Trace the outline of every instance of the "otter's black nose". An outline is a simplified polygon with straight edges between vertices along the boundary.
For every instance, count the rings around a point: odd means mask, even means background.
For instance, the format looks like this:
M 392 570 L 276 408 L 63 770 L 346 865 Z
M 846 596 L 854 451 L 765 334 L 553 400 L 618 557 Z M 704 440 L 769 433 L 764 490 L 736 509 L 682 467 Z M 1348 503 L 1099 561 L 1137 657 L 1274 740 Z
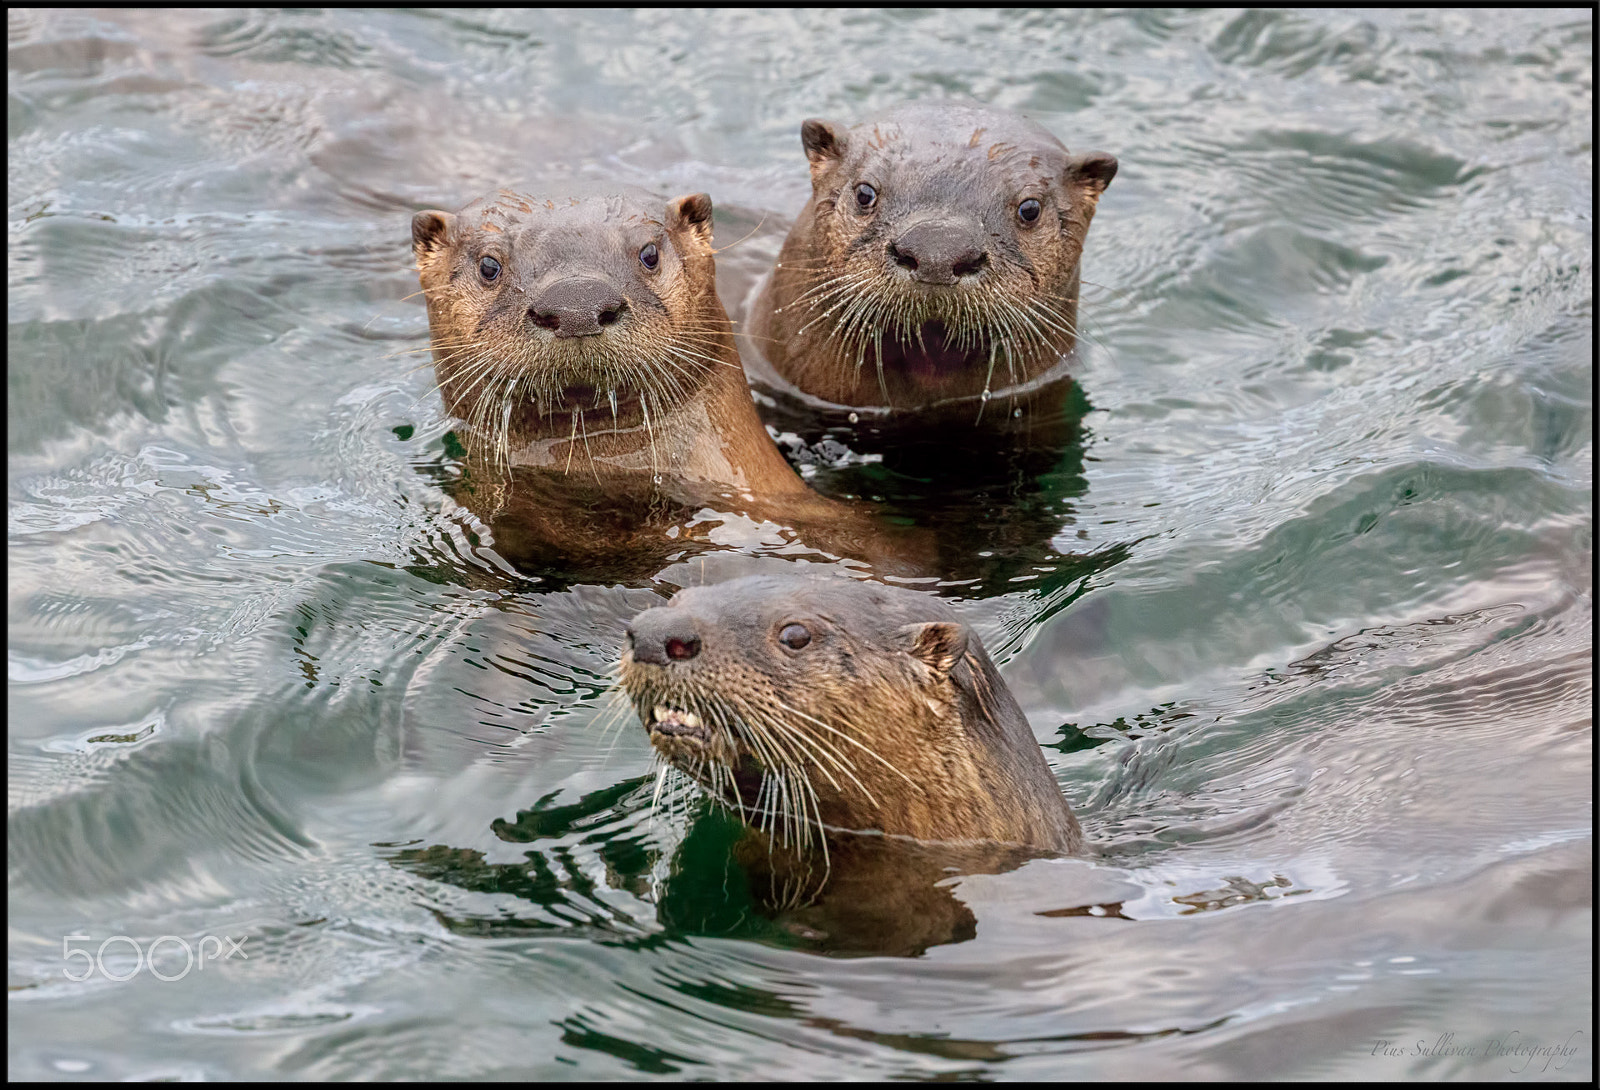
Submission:
M 627 630 L 635 661 L 665 666 L 668 662 L 692 659 L 700 653 L 702 645 L 691 616 L 681 611 L 665 607 L 657 607 L 645 611 L 633 620 Z
M 538 291 L 531 302 L 528 313 L 529 319 L 538 325 L 550 330 L 558 337 L 572 337 L 596 335 L 619 319 L 627 304 L 623 296 L 610 284 L 594 278 L 565 278 Z
M 912 273 L 913 279 L 929 283 L 947 285 L 956 283 L 959 278 L 977 273 L 988 263 L 988 256 L 977 233 L 960 225 L 936 221 L 923 221 L 914 225 L 889 244 L 888 253 L 892 260 Z

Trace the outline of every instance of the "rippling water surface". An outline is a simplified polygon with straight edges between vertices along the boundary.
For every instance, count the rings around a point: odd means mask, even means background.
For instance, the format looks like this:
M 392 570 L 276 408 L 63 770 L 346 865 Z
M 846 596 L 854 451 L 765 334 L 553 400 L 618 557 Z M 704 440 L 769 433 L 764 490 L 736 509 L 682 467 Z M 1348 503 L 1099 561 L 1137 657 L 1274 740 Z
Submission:
M 1592 12 L 8 13 L 9 1070 L 13 1077 L 1592 1077 Z M 621 624 L 673 587 L 791 563 L 751 546 L 683 560 L 646 584 L 554 588 L 514 572 L 439 483 L 453 466 L 409 253 L 409 216 L 511 181 L 577 173 L 714 195 L 721 290 L 736 319 L 808 190 L 797 132 L 812 115 L 848 120 L 908 98 L 959 95 L 1029 112 L 1077 150 L 1107 149 L 1122 165 L 1089 233 L 1083 318 L 1092 343 L 1076 371 L 1084 421 L 1055 488 L 1054 555 L 1099 560 L 944 590 L 993 648 L 1100 856 L 958 879 L 978 931 L 914 957 L 833 957 L 786 943 L 740 907 L 726 880 L 729 829 L 714 814 L 651 815 L 648 743 L 606 695 Z M 62 949 L 99 950 L 114 935 L 151 945 L 162 976 L 180 976 L 179 940 L 243 936 L 246 956 L 165 981 L 108 945 L 90 980 Z

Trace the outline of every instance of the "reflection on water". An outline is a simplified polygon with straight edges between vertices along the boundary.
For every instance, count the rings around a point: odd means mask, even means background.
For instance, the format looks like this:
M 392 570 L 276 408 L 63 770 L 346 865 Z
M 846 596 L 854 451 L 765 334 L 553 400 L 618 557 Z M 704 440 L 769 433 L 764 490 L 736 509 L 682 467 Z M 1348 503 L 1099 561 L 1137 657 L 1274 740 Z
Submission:
M 10 1071 L 18 1077 L 1592 1077 L 1592 20 L 1566 12 L 8 12 L 10 260 L 8 263 Z M 762 404 L 817 490 L 916 525 L 940 579 L 922 584 L 973 623 L 1008 678 L 1097 854 L 900 879 L 924 932 L 871 932 L 866 892 L 822 915 L 776 908 L 736 823 L 693 799 L 653 813 L 650 746 L 610 689 L 622 625 L 677 588 L 751 573 L 838 566 L 772 526 L 691 511 L 694 538 L 664 550 L 645 573 L 518 569 L 510 538 L 452 498 L 460 454 L 429 368 L 407 223 L 520 178 L 532 186 L 580 173 L 716 200 L 719 291 L 737 323 L 809 189 L 797 126 L 810 115 L 850 121 L 903 100 L 957 94 L 1030 113 L 1076 149 L 1106 148 L 1122 169 L 1106 191 L 1084 254 L 1086 331 L 1049 443 L 978 450 L 955 422 L 917 438 Z M 209 965 L 177 982 L 140 970 L 120 981 L 63 975 L 63 938 L 246 936 L 247 960 Z M 107 947 L 112 976 L 134 958 L 126 942 Z M 1446 1034 L 1478 1053 L 1418 1049 Z

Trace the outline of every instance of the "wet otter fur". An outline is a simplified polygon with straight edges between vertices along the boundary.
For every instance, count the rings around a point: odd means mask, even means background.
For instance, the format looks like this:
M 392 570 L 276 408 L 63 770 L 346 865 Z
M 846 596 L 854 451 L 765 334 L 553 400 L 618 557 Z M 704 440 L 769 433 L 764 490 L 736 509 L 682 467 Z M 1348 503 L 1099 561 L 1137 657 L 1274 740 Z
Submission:
M 644 581 L 671 561 L 708 547 L 706 509 L 800 529 L 807 545 L 894 569 L 922 570 L 902 556 L 905 535 L 876 526 L 864 510 L 812 494 L 783 459 L 756 414 L 715 282 L 711 199 L 702 193 L 667 200 L 633 188 L 572 186 L 555 195 L 518 187 L 500 189 L 453 213 L 425 209 L 412 218 L 413 249 L 428 311 L 436 379 L 448 412 L 466 421 L 466 478 L 455 491 L 457 498 L 490 526 L 501 555 L 548 581 Z
M 936 597 L 852 580 L 755 576 L 680 591 L 665 605 L 642 612 L 627 627 L 620 679 L 658 754 L 752 826 L 795 848 L 828 850 L 828 839 L 840 833 L 871 832 L 928 842 L 991 843 L 1066 854 L 1082 848 L 1082 834 L 1016 701 L 973 632 Z
M 715 292 L 711 198 L 701 193 L 664 201 L 642 191 L 621 187 L 609 190 L 570 190 L 557 197 L 501 188 L 455 213 L 420 211 L 413 217 L 413 245 L 429 315 L 436 375 L 448 411 L 467 422 L 478 454 L 498 467 L 535 466 L 596 477 L 643 472 L 765 494 L 806 491 L 764 434 L 743 381 L 725 312 Z
M 931 101 L 906 105 L 851 127 L 816 118 L 804 121 L 800 134 L 811 172 L 813 196 L 790 230 L 775 267 L 751 314 L 750 340 L 781 377 L 805 394 L 836 406 L 921 409 L 943 403 L 971 401 L 982 414 L 983 403 L 1005 394 L 1009 416 L 1075 345 L 1082 247 L 1099 198 L 1116 173 L 1117 159 L 1100 151 L 1074 156 L 1043 127 L 1005 111 L 974 104 Z

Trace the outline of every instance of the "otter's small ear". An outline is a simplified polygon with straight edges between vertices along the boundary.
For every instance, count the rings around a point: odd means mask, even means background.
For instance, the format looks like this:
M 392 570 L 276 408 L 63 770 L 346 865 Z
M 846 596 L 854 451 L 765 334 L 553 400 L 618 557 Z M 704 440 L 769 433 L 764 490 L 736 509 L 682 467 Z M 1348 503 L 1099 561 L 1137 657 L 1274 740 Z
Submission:
M 908 653 L 924 662 L 942 677 L 948 676 L 966 652 L 968 637 L 968 627 L 958 622 L 929 622 L 903 626 L 899 631 L 905 640 Z
M 416 213 L 413 218 L 412 229 L 414 252 L 419 258 L 444 246 L 455 223 L 455 216 L 447 212 L 432 210 L 424 210 Z
M 688 232 L 709 247 L 712 239 L 713 215 L 712 199 L 705 193 L 698 193 L 675 198 L 667 203 L 667 227 L 672 233 Z
M 1114 178 L 1118 169 L 1118 162 L 1114 156 L 1103 152 L 1087 152 L 1070 160 L 1067 166 L 1064 179 L 1068 186 L 1084 188 L 1093 200 L 1097 200 Z
M 814 118 L 805 120 L 801 127 L 802 144 L 814 178 L 824 172 L 833 163 L 843 158 L 845 147 L 845 138 L 839 126 L 829 121 Z

